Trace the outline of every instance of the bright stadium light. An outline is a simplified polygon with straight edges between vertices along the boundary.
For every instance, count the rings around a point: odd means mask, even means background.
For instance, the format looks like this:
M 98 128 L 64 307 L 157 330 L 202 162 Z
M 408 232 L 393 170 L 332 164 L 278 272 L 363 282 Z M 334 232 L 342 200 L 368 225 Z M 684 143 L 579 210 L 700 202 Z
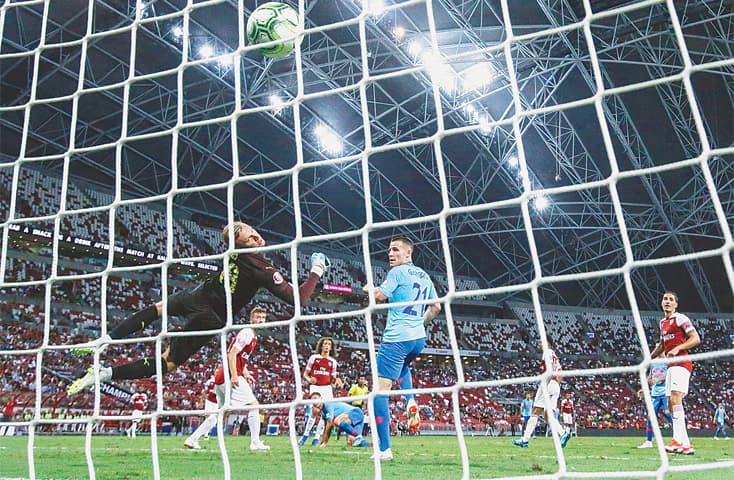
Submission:
M 512 167 L 516 167 L 519 165 L 519 161 L 516 155 L 511 155 L 507 160 L 508 165 Z
M 270 105 L 275 108 L 274 109 L 273 113 L 274 115 L 278 115 L 282 110 L 285 104 L 285 103 L 282 98 L 278 95 L 274 94 L 269 97 Z
M 231 67 L 232 65 L 232 57 L 229 55 L 225 55 L 218 58 L 217 61 L 221 67 L 226 68 Z
M 494 68 L 487 62 L 481 62 L 483 63 L 478 63 L 468 68 L 462 72 L 462 85 L 465 91 L 470 91 L 475 90 L 487 85 L 493 81 L 496 75 Z
M 486 134 L 491 133 L 492 129 L 492 127 L 488 118 L 484 116 L 483 116 L 479 118 L 478 122 L 480 130 L 481 133 Z
M 415 58 L 420 58 L 423 51 L 423 47 L 421 41 L 417 39 L 413 39 L 410 43 L 408 47 L 408 51 L 411 56 Z
M 274 94 L 269 97 L 270 105 L 277 108 L 282 108 L 284 104 L 284 102 L 282 98 L 278 95 Z
M 424 55 L 422 60 L 432 78 L 436 81 L 441 89 L 448 92 L 453 92 L 455 87 L 455 77 L 453 69 L 447 64 L 443 62 L 442 58 L 438 55 L 434 55 L 429 53 Z
M 541 212 L 546 210 L 550 205 L 550 200 L 547 195 L 542 194 L 536 197 L 535 198 L 534 203 L 534 207 L 537 211 Z
M 180 25 L 176 25 L 171 29 L 171 33 L 177 38 L 181 38 L 184 34 L 184 30 L 182 26 Z
M 398 40 L 402 40 L 404 37 L 406 32 L 404 28 L 400 26 L 395 26 L 392 31 L 394 37 Z
M 206 44 L 199 48 L 198 52 L 200 57 L 205 59 L 210 57 L 214 55 L 214 51 L 213 47 L 208 44 Z
M 372 15 L 379 15 L 384 12 L 385 6 L 384 0 L 369 0 L 368 5 L 368 13 Z
M 324 125 L 320 125 L 315 128 L 315 133 L 321 145 L 322 149 L 330 153 L 335 154 L 341 153 L 343 149 L 343 144 L 337 135 Z

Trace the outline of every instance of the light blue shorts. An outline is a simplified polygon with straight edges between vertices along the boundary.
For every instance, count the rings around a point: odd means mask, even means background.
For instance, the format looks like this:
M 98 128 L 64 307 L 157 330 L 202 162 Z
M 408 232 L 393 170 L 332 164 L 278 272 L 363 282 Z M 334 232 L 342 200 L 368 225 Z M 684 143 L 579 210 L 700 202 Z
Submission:
M 413 360 L 420 355 L 425 346 L 426 338 L 424 338 L 401 342 L 383 342 L 380 346 L 376 359 L 377 363 L 378 376 L 397 381 L 404 367 L 409 367 Z

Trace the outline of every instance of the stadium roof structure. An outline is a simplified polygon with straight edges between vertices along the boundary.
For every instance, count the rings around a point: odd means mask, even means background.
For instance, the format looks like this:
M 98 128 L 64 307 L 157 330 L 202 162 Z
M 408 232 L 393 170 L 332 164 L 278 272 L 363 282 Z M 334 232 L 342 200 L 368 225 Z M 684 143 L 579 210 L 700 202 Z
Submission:
M 377 224 L 369 236 L 373 253 L 382 256 L 386 238 L 407 232 L 421 245 L 418 262 L 432 270 L 446 270 L 439 214 L 446 208 L 470 207 L 443 218 L 453 271 L 478 278 L 482 288 L 513 286 L 499 297 L 521 296 L 539 271 L 555 280 L 540 285 L 542 303 L 629 308 L 622 268 L 634 257 L 631 286 L 641 308 L 656 308 L 663 287 L 686 292 L 681 309 L 720 312 L 732 309 L 732 283 L 725 270 L 726 240 L 734 223 L 734 162 L 726 150 L 734 145 L 734 1 L 589 1 L 594 17 L 588 17 L 582 0 L 507 1 L 493 0 L 374 1 L 304 0 L 305 28 L 314 29 L 302 38 L 299 56 L 273 61 L 240 43 L 245 20 L 258 3 L 246 0 L 240 13 L 237 1 L 76 1 L 5 2 L 0 11 L 0 168 L 11 168 L 19 157 L 38 160 L 22 167 L 39 168 L 114 192 L 119 178 L 122 199 L 149 198 L 151 205 L 165 205 L 170 190 L 175 211 L 204 214 L 225 222 L 231 181 L 236 217 L 248 220 L 279 239 L 294 238 L 298 212 L 303 236 L 330 234 L 330 246 L 361 254 L 361 231 L 368 219 Z M 328 151 L 313 132 L 321 124 L 343 141 L 340 154 Z M 718 212 L 706 179 L 709 171 L 724 212 Z M 606 149 L 599 112 L 608 128 L 612 151 Z M 693 161 L 706 152 L 708 171 Z M 702 131 L 697 128 L 695 111 L 702 113 Z M 571 281 L 563 276 L 579 273 L 587 277 Z M 299 199 L 294 203 L 294 177 L 298 181 Z M 356 23 L 365 6 L 373 12 Z M 684 257 L 705 250 L 703 258 Z M 626 247 L 619 212 L 629 241 Z M 606 90 L 599 96 L 597 77 Z M 615 212 L 615 196 L 623 208 Z

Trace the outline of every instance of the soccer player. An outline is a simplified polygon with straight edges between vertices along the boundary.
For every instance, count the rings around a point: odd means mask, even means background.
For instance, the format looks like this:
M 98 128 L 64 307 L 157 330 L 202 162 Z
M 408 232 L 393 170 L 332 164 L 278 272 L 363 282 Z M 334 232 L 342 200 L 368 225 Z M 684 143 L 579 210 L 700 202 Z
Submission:
M 714 435 L 714 440 L 718 440 L 720 431 L 723 435 L 725 440 L 729 440 L 729 437 L 726 431 L 726 420 L 730 419 L 726 412 L 723 403 L 719 402 L 714 414 L 713 420 L 716 424 L 716 429 Z
M 358 447 L 369 447 L 372 445 L 363 438 L 362 433 L 364 426 L 364 415 L 361 408 L 350 405 L 344 402 L 327 402 L 313 404 L 312 411 L 314 416 L 318 416 L 326 421 L 326 427 L 323 432 L 319 442 L 319 447 L 323 447 L 327 445 L 330 437 L 332 428 L 336 427 L 339 430 L 347 434 L 347 446 Z M 316 391 L 310 395 L 310 399 L 320 399 L 321 395 Z
M 520 407 L 522 418 L 522 424 L 523 432 L 526 427 L 528 421 L 532 412 L 533 407 L 533 403 L 532 394 L 528 392 L 525 397 L 521 402 Z
M 561 401 L 560 408 L 562 424 L 564 427 L 564 434 L 568 433 L 569 435 L 573 433 L 574 417 L 574 403 L 572 397 L 572 393 L 568 391 L 564 394 L 564 397 Z
M 227 357 L 227 366 L 231 387 L 231 407 L 235 409 L 241 409 L 249 405 L 259 405 L 251 386 L 256 381 L 247 368 L 247 360 L 256 347 L 257 341 L 255 330 L 251 328 L 244 328 L 238 332 L 228 348 Z M 248 411 L 247 420 L 251 435 L 250 450 L 255 451 L 263 451 L 270 450 L 269 446 L 265 445 L 260 439 L 261 416 L 258 408 L 252 408 Z M 217 403 L 217 408 L 223 407 L 225 400 L 225 368 L 223 364 L 215 372 L 215 379 Z M 250 313 L 250 324 L 255 325 L 266 322 L 267 312 L 263 307 L 254 307 Z M 193 445 L 198 445 L 198 437 L 194 439 Z
M 138 385 L 136 393 L 131 396 L 130 400 L 133 406 L 132 415 L 133 418 L 130 426 L 125 430 L 128 437 L 132 438 L 136 438 L 136 431 L 141 420 L 142 414 L 148 401 L 148 397 L 146 393 L 143 385 Z
M 666 393 L 666 387 L 665 380 L 668 368 L 667 364 L 652 364 L 647 379 L 651 389 L 651 397 L 654 410 L 654 414 L 660 415 L 661 413 L 665 418 L 671 426 L 673 422 L 672 417 L 668 408 L 668 401 Z M 653 431 L 651 419 L 648 418 L 646 426 L 647 440 L 636 448 L 653 448 Z M 638 396 L 641 400 L 643 396 L 643 392 L 641 388 L 638 392 Z
M 434 319 L 442 311 L 439 303 L 413 305 L 389 308 L 387 320 L 377 358 L 378 384 L 376 389 L 380 392 L 389 392 L 394 382 L 398 382 L 401 389 L 413 389 L 410 365 L 423 349 L 426 341 L 425 323 Z M 373 290 L 376 301 L 393 303 L 435 299 L 437 295 L 432 280 L 426 272 L 413 264 L 412 255 L 414 248 L 412 241 L 404 237 L 396 237 L 390 242 L 388 252 L 389 264 L 391 268 L 382 284 Z M 392 460 L 393 456 L 390 446 L 390 415 L 388 394 L 376 396 L 374 403 L 374 412 L 379 442 L 380 460 Z M 420 425 L 419 409 L 413 394 L 406 394 L 406 399 L 409 430 L 417 431 Z
M 184 316 L 187 320 L 183 331 L 217 330 L 225 326 L 227 313 L 225 288 L 229 288 L 233 315 L 249 303 L 259 289 L 264 288 L 288 304 L 294 304 L 294 289 L 274 267 L 259 253 L 232 253 L 226 263 L 229 273 L 229 286 L 224 285 L 225 276 L 223 271 L 190 290 L 177 293 L 168 297 L 167 311 L 169 315 Z M 135 332 L 144 329 L 162 315 L 163 303 L 158 302 L 124 320 L 105 337 L 97 341 L 90 347 L 78 347 L 71 351 L 77 354 L 93 354 L 95 345 L 105 345 L 107 340 L 124 338 Z M 175 369 L 211 340 L 215 335 L 205 334 L 193 336 L 176 336 L 171 339 L 169 348 L 164 352 L 160 361 L 162 375 Z M 99 371 L 100 382 L 115 380 L 145 378 L 156 374 L 156 361 L 146 358 L 114 367 L 102 367 Z M 235 248 L 255 248 L 265 246 L 265 241 L 253 227 L 241 222 L 236 222 L 230 227 L 225 227 L 222 234 L 226 244 L 229 240 L 230 229 L 233 233 Z M 323 253 L 314 253 L 311 257 L 311 268 L 309 278 L 298 287 L 302 304 L 308 303 L 320 279 L 330 266 L 328 258 Z M 68 397 L 94 385 L 94 369 L 90 367 L 85 375 L 73 382 L 67 390 Z
M 328 400 L 333 399 L 332 381 L 338 388 L 342 388 L 343 382 L 337 375 L 338 362 L 330 355 L 334 347 L 334 341 L 332 337 L 322 337 L 317 341 L 316 352 L 310 356 L 304 371 L 303 377 L 309 385 L 309 394 L 319 393 L 323 399 Z M 317 445 L 325 426 L 324 420 L 320 417 L 311 414 L 311 409 L 307 407 L 306 411 L 307 419 L 303 434 L 298 444 L 303 446 L 310 436 L 316 418 L 319 418 L 314 440 L 312 444 Z
M 671 291 L 665 291 L 662 298 L 661 306 L 665 316 L 660 322 L 660 339 L 651 354 L 651 358 L 671 358 L 687 355 L 689 350 L 699 345 L 701 341 L 699 335 L 689 318 L 685 315 L 677 312 L 678 302 L 678 297 L 676 293 Z M 673 439 L 665 448 L 667 452 L 688 455 L 694 454 L 695 450 L 689 439 L 682 400 L 688 392 L 690 377 L 694 367 L 690 360 L 685 360 L 669 364 L 665 382 L 669 405 L 672 412 Z
M 363 396 L 369 394 L 369 387 L 365 376 L 362 375 L 358 377 L 358 382 L 350 387 L 348 394 L 350 397 L 355 396 Z M 367 403 L 361 399 L 356 399 L 351 402 L 351 405 L 359 407 L 364 409 Z
M 565 447 L 571 435 L 570 431 L 565 433 L 563 428 L 558 421 L 557 416 L 558 399 L 560 394 L 560 385 L 561 377 L 555 375 L 550 377 L 547 384 L 548 397 L 549 403 L 546 405 L 545 395 L 543 394 L 542 385 L 538 386 L 535 397 L 532 411 L 521 439 L 513 439 L 512 443 L 517 446 L 524 448 L 528 447 L 528 443 L 536 427 L 540 413 L 544 413 L 546 421 L 551 428 L 555 429 L 559 433 L 561 446 Z M 552 342 L 548 338 L 548 349 L 544 351 L 543 357 L 541 361 L 541 375 L 549 370 L 551 373 L 560 372 L 561 368 L 560 362 L 553 348 Z
M 206 438 L 217 423 L 217 415 L 216 411 L 219 407 L 216 391 L 215 377 L 213 375 L 205 384 L 204 393 L 204 410 L 207 412 L 215 412 L 209 414 L 206 418 L 188 438 L 184 441 L 184 447 L 192 449 L 201 449 L 198 441 L 202 436 Z

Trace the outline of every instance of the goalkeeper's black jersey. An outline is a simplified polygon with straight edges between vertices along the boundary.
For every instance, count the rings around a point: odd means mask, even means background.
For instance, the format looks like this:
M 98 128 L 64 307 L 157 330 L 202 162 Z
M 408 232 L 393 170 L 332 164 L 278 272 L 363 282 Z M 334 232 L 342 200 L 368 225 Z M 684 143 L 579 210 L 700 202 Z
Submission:
M 292 285 L 287 282 L 282 274 L 269 262 L 262 255 L 255 253 L 231 254 L 227 263 L 229 271 L 229 289 L 232 295 L 232 312 L 236 313 L 249 303 L 260 288 L 265 288 L 274 295 L 290 304 L 294 304 L 294 297 Z M 201 288 L 212 301 L 212 306 L 218 311 L 223 312 L 226 308 L 225 285 L 225 276 L 223 271 L 205 281 Z M 318 276 L 311 274 L 308 280 L 301 287 L 301 302 L 305 303 L 309 301 L 311 293 L 318 282 Z M 304 291 L 303 286 L 308 284 L 309 288 Z

